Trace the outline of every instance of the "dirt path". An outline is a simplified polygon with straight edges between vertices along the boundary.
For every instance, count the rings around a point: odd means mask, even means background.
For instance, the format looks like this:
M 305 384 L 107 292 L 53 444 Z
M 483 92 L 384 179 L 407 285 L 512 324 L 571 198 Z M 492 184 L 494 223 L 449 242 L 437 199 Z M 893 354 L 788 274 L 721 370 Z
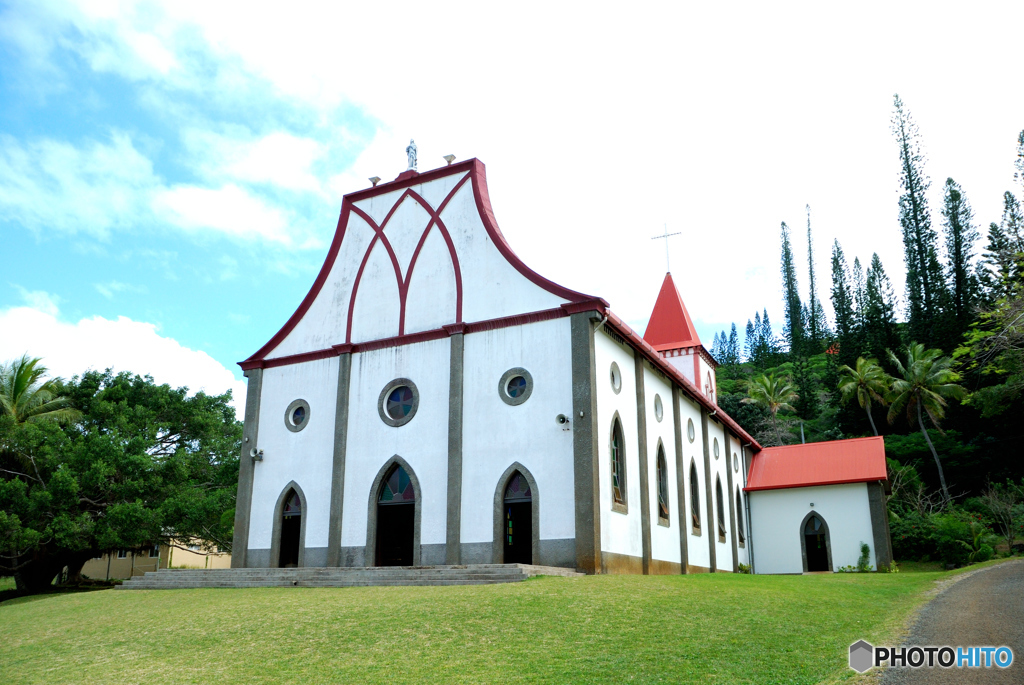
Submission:
M 885 670 L 881 685 L 942 685 L 947 683 L 1008 684 L 1024 684 L 1024 561 L 1013 561 L 978 571 L 950 585 L 924 608 L 906 641 L 907 645 L 930 646 L 1009 646 L 1014 652 L 1014 664 L 1007 669 L 996 668 L 890 668 Z

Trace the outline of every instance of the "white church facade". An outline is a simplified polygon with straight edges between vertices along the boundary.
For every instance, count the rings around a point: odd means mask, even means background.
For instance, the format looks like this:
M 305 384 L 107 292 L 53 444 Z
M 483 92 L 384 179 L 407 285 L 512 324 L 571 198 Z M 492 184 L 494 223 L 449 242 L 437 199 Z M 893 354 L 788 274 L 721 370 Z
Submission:
M 716 404 L 715 361 L 702 346 L 672 279 L 667 275 L 645 336 L 633 332 L 601 298 L 570 291 L 533 272 L 512 252 L 499 229 L 489 203 L 484 165 L 474 159 L 422 173 L 410 169 L 393 181 L 347 195 L 328 256 L 312 288 L 282 330 L 241 365 L 248 381 L 232 562 L 233 567 L 422 565 L 519 562 L 573 568 L 590 573 L 677 573 L 738 570 L 740 564 L 757 568 L 757 553 L 780 532 L 760 525 L 750 495 L 763 498 L 773 486 L 745 491 L 762 447 Z M 867 520 L 853 535 L 875 530 L 872 549 L 885 537 L 874 563 L 888 563 L 888 528 L 873 507 L 853 513 Z M 858 544 L 832 535 L 831 552 Z M 802 572 L 791 564 L 766 567 L 765 572 Z M 778 489 L 801 488 L 799 476 L 779 485 Z

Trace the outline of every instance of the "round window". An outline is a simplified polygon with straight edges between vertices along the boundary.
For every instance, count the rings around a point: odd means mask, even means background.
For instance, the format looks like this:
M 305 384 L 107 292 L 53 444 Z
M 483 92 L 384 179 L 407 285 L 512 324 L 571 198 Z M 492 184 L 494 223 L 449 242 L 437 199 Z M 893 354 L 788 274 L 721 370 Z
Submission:
M 285 424 L 288 429 L 293 432 L 297 432 L 303 429 L 308 423 L 310 416 L 310 408 L 307 401 L 299 399 L 290 403 L 287 408 L 285 414 Z
M 734 471 L 738 472 L 739 470 L 739 464 L 738 457 L 736 453 L 734 453 L 733 456 L 733 463 Z
M 659 394 L 656 394 L 654 401 L 654 412 L 656 420 L 660 423 L 663 419 L 663 405 L 662 400 Z
M 692 419 L 688 419 L 687 429 L 687 433 L 689 442 L 694 442 L 695 438 L 695 428 Z
M 716 437 L 713 441 L 713 450 L 714 456 L 717 460 L 720 455 L 719 443 Z
M 508 370 L 501 376 L 498 386 L 499 397 L 507 404 L 514 406 L 524 403 L 532 395 L 533 381 L 531 374 L 524 368 L 517 367 Z
M 617 363 L 613 361 L 610 368 L 610 380 L 613 391 L 617 394 L 621 391 L 621 374 Z
M 409 422 L 414 416 L 418 408 L 419 395 L 418 390 L 413 382 L 408 379 L 399 378 L 386 385 L 380 394 L 378 401 L 378 410 L 381 418 L 387 425 L 395 427 L 401 426 Z

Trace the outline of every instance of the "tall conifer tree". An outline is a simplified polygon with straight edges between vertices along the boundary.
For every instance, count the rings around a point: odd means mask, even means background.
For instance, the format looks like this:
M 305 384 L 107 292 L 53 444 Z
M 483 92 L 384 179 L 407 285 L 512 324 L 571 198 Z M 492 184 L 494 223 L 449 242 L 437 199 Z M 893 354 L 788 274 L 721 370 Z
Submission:
M 754 349 L 756 345 L 756 336 L 754 324 L 750 319 L 748 319 L 745 331 L 744 350 L 745 361 L 752 362 L 754 358 Z
M 907 274 L 906 283 L 908 306 L 908 324 L 911 338 L 932 344 L 936 334 L 936 328 L 945 294 L 944 281 L 937 250 L 937 236 L 931 225 L 931 218 L 926 195 L 931 182 L 924 172 L 924 158 L 920 148 L 920 135 L 917 127 L 898 95 L 894 95 L 895 111 L 892 120 L 892 130 L 899 146 L 901 195 L 899 199 L 899 215 L 903 236 Z
M 864 272 L 858 257 L 855 257 L 853 265 L 852 282 L 853 286 L 854 304 L 856 312 L 856 320 L 861 321 L 862 313 L 864 307 L 866 295 L 866 286 Z
M 806 306 L 807 313 L 806 320 L 806 335 L 813 348 L 808 352 L 813 353 L 820 352 L 829 333 L 827 327 L 824 311 L 817 292 L 816 278 L 814 266 L 813 244 L 810 215 L 810 206 L 806 204 L 807 219 L 809 300 Z
M 973 317 L 973 311 L 978 302 L 978 281 L 973 262 L 974 246 L 979 238 L 979 233 L 973 225 L 973 212 L 960 187 L 952 178 L 948 178 L 944 187 L 943 225 L 947 259 L 947 277 L 949 285 L 950 303 L 948 317 L 948 330 L 945 342 L 946 349 L 952 349 L 967 329 Z
M 855 350 L 845 349 L 852 346 L 856 323 L 855 321 L 853 295 L 849 279 L 849 275 L 845 256 L 839 242 L 835 239 L 832 251 L 832 278 L 831 299 L 835 315 L 835 331 L 840 347 L 840 354 L 845 355 L 856 354 Z
M 789 350 L 794 353 L 802 351 L 805 337 L 804 332 L 804 318 L 798 288 L 796 269 L 792 252 L 788 225 L 782 221 L 781 226 L 782 252 L 781 257 L 781 271 L 783 280 L 785 313 L 786 319 L 783 334 L 789 346 Z
M 737 327 L 735 323 L 732 322 L 727 345 L 727 356 L 730 364 L 739 364 L 741 360 L 740 357 L 740 350 Z
M 900 341 L 896 324 L 896 298 L 891 284 L 883 268 L 877 253 L 874 253 L 867 272 L 863 318 L 863 330 L 866 346 L 872 356 L 880 356 L 888 351 L 899 348 Z

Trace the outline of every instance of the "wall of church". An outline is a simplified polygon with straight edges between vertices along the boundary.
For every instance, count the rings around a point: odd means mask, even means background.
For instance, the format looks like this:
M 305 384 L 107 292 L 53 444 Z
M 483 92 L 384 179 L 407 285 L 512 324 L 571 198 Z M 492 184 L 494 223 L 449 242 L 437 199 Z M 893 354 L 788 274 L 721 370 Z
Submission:
M 731 468 L 731 459 L 725 448 L 725 426 L 711 418 L 709 422 L 709 439 L 711 443 L 710 457 L 713 512 L 715 523 L 712 533 L 716 548 L 716 569 L 733 571 L 732 537 L 734 533 L 730 513 L 734 508 L 729 492 L 727 470 Z M 718 507 L 716 481 L 720 481 L 722 487 L 725 536 L 723 541 L 718 534 Z
M 803 572 L 801 537 L 801 524 L 812 510 L 818 513 L 828 527 L 833 571 L 847 565 L 855 566 L 860 555 L 860 543 L 864 542 L 872 546 L 870 563 L 876 567 L 867 485 L 862 483 L 821 486 L 749 492 L 753 532 L 755 572 L 759 574 L 795 574 Z
M 645 364 L 644 372 L 648 454 L 648 472 L 650 500 L 651 559 L 681 564 L 680 534 L 676 461 L 675 456 L 675 429 L 672 399 L 672 385 L 659 373 L 654 371 Z M 657 463 L 659 440 L 664 450 L 667 486 L 668 520 L 663 522 L 659 517 L 659 488 Z M 659 421 L 656 402 L 660 398 L 661 418 Z
M 595 334 L 595 349 L 597 416 L 600 491 L 599 496 L 601 547 L 603 563 L 610 569 L 607 559 L 613 558 L 606 554 L 623 555 L 641 560 L 643 553 L 640 493 L 639 450 L 635 369 L 632 349 L 619 344 L 602 329 Z M 616 415 L 620 422 L 624 442 L 626 494 L 625 512 L 613 510 L 613 491 L 611 467 L 611 441 L 613 422 Z M 617 394 L 613 388 L 611 377 L 611 366 L 614 361 L 617 367 L 621 385 Z
M 306 501 L 305 544 L 307 565 L 325 565 L 326 559 L 335 420 L 335 407 L 339 358 L 333 358 L 265 369 L 263 375 L 258 434 L 258 448 L 264 451 L 263 461 L 255 462 L 248 545 L 253 566 L 270 564 L 275 505 L 289 482 L 294 481 L 302 490 Z M 285 413 L 290 403 L 297 399 L 307 400 L 310 409 L 305 428 L 297 432 L 289 431 L 285 423 Z
M 465 335 L 464 355 L 462 496 L 461 501 L 461 537 L 464 563 L 491 563 L 495 490 L 507 484 L 498 482 L 504 472 L 516 462 L 525 467 L 537 482 L 537 492 L 533 493 L 534 506 L 539 506 L 540 559 L 534 563 L 575 566 L 575 522 L 573 482 L 572 393 L 570 319 L 560 319 Z M 505 372 L 518 367 L 528 371 L 534 386 L 528 400 L 513 406 L 502 400 L 500 382 Z M 555 420 L 560 413 L 570 417 L 570 423 L 563 426 Z
M 710 556 L 708 538 L 711 528 L 707 518 L 707 489 L 705 483 L 703 439 L 701 425 L 701 411 L 699 406 L 680 391 L 680 427 L 683 434 L 683 461 L 685 485 L 685 497 L 688 521 L 691 504 L 690 494 L 691 490 L 691 461 L 695 464 L 697 472 L 697 481 L 700 499 L 699 508 L 701 523 L 700 535 L 693 534 L 691 525 L 686 525 L 688 565 L 710 569 Z M 694 422 L 694 441 L 690 441 L 688 435 L 688 421 Z
M 368 509 L 373 481 L 387 461 L 396 454 L 405 459 L 417 478 L 421 489 L 420 507 L 422 564 L 444 563 L 444 546 L 446 539 L 450 338 L 352 354 L 342 528 L 343 559 L 352 566 L 370 562 L 360 556 L 367 542 Z M 412 420 L 399 427 L 389 426 L 381 420 L 378 409 L 378 399 L 384 387 L 396 378 L 407 378 L 417 386 L 419 396 L 418 407 Z M 324 485 L 329 488 L 329 472 Z

